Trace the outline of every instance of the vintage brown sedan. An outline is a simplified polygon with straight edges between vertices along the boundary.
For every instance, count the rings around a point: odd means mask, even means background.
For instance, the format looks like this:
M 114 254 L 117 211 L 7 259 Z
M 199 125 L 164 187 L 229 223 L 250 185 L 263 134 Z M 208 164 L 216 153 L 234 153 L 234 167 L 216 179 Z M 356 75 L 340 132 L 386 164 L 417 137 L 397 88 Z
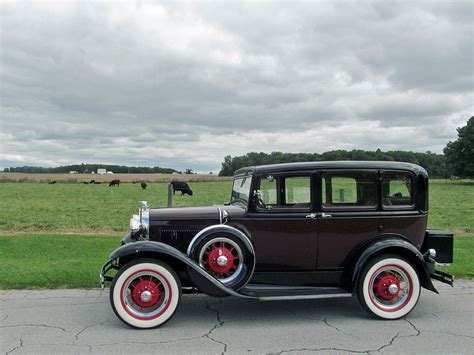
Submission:
M 201 292 L 215 297 L 231 296 L 259 300 L 286 300 L 357 296 L 363 308 L 376 317 L 384 319 L 396 319 L 406 316 L 417 304 L 422 287 L 437 292 L 432 283 L 432 278 L 452 285 L 452 276 L 434 269 L 436 264 L 450 264 L 453 257 L 453 233 L 426 229 L 428 216 L 428 175 L 422 167 L 413 164 L 397 162 L 368 162 L 340 161 L 293 163 L 242 168 L 235 173 L 230 202 L 220 206 L 172 208 L 148 208 L 146 201 L 130 222 L 130 234 L 124 237 L 121 247 L 112 253 L 100 272 L 101 283 L 111 280 L 110 297 L 113 310 L 124 323 L 137 328 L 148 328 L 160 326 L 172 317 L 177 308 L 183 293 Z M 115 276 L 106 275 L 112 268 L 117 270 Z

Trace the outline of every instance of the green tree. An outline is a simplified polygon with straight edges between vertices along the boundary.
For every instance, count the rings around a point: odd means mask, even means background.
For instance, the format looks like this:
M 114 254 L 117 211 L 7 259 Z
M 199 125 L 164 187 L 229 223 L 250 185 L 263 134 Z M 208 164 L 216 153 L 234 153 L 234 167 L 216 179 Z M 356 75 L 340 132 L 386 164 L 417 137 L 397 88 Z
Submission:
M 453 142 L 450 141 L 447 145 L 444 150 L 449 166 L 451 167 L 454 174 L 461 177 L 467 177 L 474 178 L 474 116 L 467 121 L 466 126 L 457 128 L 458 135 L 458 139 Z

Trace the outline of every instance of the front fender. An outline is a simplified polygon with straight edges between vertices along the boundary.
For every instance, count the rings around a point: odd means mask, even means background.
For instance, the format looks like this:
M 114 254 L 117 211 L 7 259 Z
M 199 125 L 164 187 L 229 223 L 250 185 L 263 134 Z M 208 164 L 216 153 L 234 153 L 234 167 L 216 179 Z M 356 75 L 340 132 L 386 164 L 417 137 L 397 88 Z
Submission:
M 376 241 L 366 247 L 358 259 L 355 265 L 352 278 L 353 292 L 354 293 L 359 280 L 359 278 L 363 268 L 371 258 L 381 254 L 395 254 L 406 258 L 411 262 L 419 274 L 421 285 L 425 288 L 434 292 L 438 293 L 432 283 L 430 275 L 430 271 L 426 263 L 425 263 L 423 254 L 412 244 L 405 240 L 393 237 L 391 237 Z
M 220 297 L 229 296 L 235 296 L 247 298 L 251 298 L 236 292 L 232 289 L 227 287 L 207 272 L 185 254 L 174 248 L 166 244 L 152 241 L 140 241 L 132 243 L 126 244 L 113 251 L 109 256 L 110 260 L 123 259 L 136 259 L 142 257 L 149 257 L 164 261 L 172 267 L 175 265 L 185 266 L 183 269 L 187 269 L 191 280 L 196 288 L 203 292 L 212 296 Z

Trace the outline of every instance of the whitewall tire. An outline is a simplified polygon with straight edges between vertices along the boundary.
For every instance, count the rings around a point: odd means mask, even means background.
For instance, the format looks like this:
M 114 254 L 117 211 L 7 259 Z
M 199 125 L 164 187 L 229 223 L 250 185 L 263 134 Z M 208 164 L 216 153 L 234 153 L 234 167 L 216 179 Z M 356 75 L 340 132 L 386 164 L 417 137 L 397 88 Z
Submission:
M 369 261 L 361 273 L 357 287 L 357 295 L 362 307 L 371 314 L 379 318 L 392 320 L 402 318 L 412 311 L 419 299 L 421 290 L 419 277 L 414 267 L 405 259 L 395 255 L 382 255 Z
M 151 259 L 138 259 L 127 264 L 119 270 L 112 283 L 110 291 L 110 299 L 113 310 L 120 320 L 133 327 L 140 328 L 152 328 L 160 326 L 173 317 L 181 298 L 181 286 L 179 278 L 176 274 L 167 264 Z

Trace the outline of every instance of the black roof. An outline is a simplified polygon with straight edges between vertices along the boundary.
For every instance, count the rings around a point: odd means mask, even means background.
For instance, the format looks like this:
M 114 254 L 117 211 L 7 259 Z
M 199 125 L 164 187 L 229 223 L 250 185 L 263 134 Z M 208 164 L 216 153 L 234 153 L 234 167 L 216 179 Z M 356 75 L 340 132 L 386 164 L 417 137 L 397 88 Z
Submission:
M 410 163 L 393 161 L 316 161 L 314 162 L 301 162 L 263 165 L 257 166 L 245 167 L 237 170 L 234 175 L 238 175 L 248 173 L 264 173 L 290 171 L 303 170 L 326 169 L 376 169 L 399 170 L 409 171 L 421 175 L 427 176 L 426 170 L 422 167 L 418 165 Z

